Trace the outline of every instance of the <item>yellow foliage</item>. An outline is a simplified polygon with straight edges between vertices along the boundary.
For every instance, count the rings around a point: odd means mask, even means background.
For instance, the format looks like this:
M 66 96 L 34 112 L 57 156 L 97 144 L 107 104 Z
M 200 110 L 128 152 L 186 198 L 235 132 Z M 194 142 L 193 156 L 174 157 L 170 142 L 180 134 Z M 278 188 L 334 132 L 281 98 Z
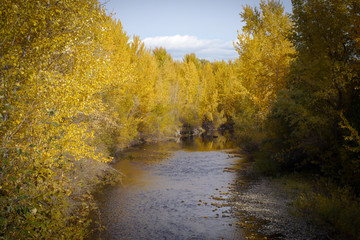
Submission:
M 291 30 L 291 22 L 289 16 L 284 13 L 284 7 L 277 2 L 262 0 L 260 4 L 260 11 L 249 6 L 245 6 L 242 16 L 247 25 L 243 28 L 243 33 L 238 33 L 238 40 L 234 45 L 240 57 L 238 64 L 238 71 L 241 83 L 246 90 L 248 97 L 260 108 L 260 118 L 264 120 L 271 108 L 272 102 L 274 101 L 279 90 L 284 89 L 286 85 L 286 76 L 289 71 L 290 62 L 294 53 L 295 55 L 295 50 L 290 41 L 286 37 L 287 32 Z
M 97 40 L 100 36 L 99 26 L 106 17 L 96 1 L 87 1 L 83 0 L 62 2 L 20 1 L 5 1 L 0 6 L 0 10 L 6 18 L 1 18 L 0 46 L 1 106 L 1 150 L 0 175 L 2 184 L 0 206 L 1 211 L 0 234 L 4 238 L 17 239 L 32 238 L 36 239 L 69 238 L 82 238 L 82 231 L 72 231 L 65 226 L 77 217 L 68 214 L 68 199 L 72 196 L 69 175 L 75 170 L 74 161 L 84 158 L 90 158 L 106 162 L 109 158 L 96 152 L 94 148 L 86 143 L 92 136 L 85 117 L 101 110 L 102 104 L 96 93 L 101 91 L 103 84 L 95 66 L 103 59 L 95 53 L 99 46 Z M 78 219 L 73 225 L 75 229 L 84 227 L 88 221 Z
M 67 1 L 3 0 L 0 5 L 0 76 L 1 80 L 0 103 L 0 134 L 1 138 L 0 159 L 0 238 L 11 239 L 83 239 L 86 235 L 85 229 L 89 223 L 87 215 L 93 206 L 87 202 L 92 197 L 76 195 L 72 183 L 84 159 L 90 159 L 102 162 L 111 161 L 111 153 L 142 140 L 151 141 L 174 136 L 180 131 L 181 125 L 199 127 L 207 121 L 215 128 L 226 121 L 225 116 L 233 117 L 239 94 L 239 83 L 235 76 L 235 64 L 222 62 L 211 64 L 191 54 L 185 56 L 183 62 L 174 62 L 164 49 L 150 50 L 135 36 L 131 42 L 120 22 L 107 15 L 96 0 L 83 0 Z M 69 212 L 71 200 L 83 202 L 77 211 Z

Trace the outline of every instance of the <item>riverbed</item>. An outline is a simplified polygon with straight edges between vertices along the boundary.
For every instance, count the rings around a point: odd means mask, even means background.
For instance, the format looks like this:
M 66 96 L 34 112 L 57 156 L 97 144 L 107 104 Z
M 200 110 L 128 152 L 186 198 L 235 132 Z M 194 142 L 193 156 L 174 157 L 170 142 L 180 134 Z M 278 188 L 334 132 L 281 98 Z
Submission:
M 219 136 L 215 138 L 191 138 L 177 142 L 166 142 L 154 144 L 146 144 L 135 147 L 121 153 L 111 166 L 124 174 L 123 181 L 117 185 L 104 188 L 95 195 L 101 217 L 101 222 L 105 229 L 101 232 L 95 232 L 91 239 L 121 239 L 125 240 L 148 239 L 274 239 L 316 239 L 316 231 L 309 226 L 289 214 L 288 209 L 290 201 L 286 194 L 282 195 L 280 189 L 274 185 L 271 179 L 259 179 L 252 177 L 249 173 L 249 163 L 234 145 L 224 137 Z
M 230 168 L 241 159 L 228 152 L 235 146 L 220 136 L 215 139 L 208 140 L 199 138 L 185 140 L 177 143 L 171 142 L 143 145 L 124 151 L 119 159 L 113 164 L 114 168 L 122 172 L 125 176 L 119 185 L 105 188 L 95 195 L 101 214 L 102 223 L 107 229 L 101 233 L 101 239 L 236 239 L 244 239 L 243 231 L 236 224 L 237 220 L 231 213 L 231 209 L 226 200 L 230 195 L 230 189 L 236 176 L 233 172 L 225 170 Z

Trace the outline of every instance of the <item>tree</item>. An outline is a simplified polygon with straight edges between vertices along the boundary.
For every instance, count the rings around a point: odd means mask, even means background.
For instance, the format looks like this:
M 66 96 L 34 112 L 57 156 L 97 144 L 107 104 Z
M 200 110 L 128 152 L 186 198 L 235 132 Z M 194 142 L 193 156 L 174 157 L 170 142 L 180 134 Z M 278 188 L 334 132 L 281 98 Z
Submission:
M 163 67 L 164 63 L 167 61 L 168 61 L 172 60 L 171 55 L 167 53 L 166 49 L 162 47 L 156 47 L 152 52 L 156 59 L 160 68 Z
M 243 11 L 240 15 L 245 25 L 241 34 L 238 31 L 238 41 L 233 44 L 239 55 L 239 59 L 235 62 L 236 72 L 238 80 L 233 83 L 235 99 L 233 100 L 234 108 L 233 120 L 236 132 L 239 139 L 248 150 L 252 150 L 256 149 L 265 137 L 264 128 L 264 123 L 276 101 L 276 97 L 279 92 L 287 86 L 287 77 L 290 67 L 290 62 L 295 51 L 291 42 L 287 37 L 292 25 L 289 15 L 284 12 L 284 8 L 280 1 L 272 0 L 262 0 L 259 8 L 253 7 L 247 5 L 243 7 Z
M 90 222 L 81 216 L 90 210 L 89 203 L 77 208 L 79 215 L 69 213 L 69 202 L 74 190 L 70 183 L 75 168 L 74 163 L 79 159 L 89 158 L 105 161 L 110 159 L 96 152 L 96 148 L 87 143 L 93 136 L 86 117 L 101 109 L 101 102 L 95 93 L 100 92 L 103 85 L 103 79 L 98 73 L 97 62 L 105 61 L 99 53 L 98 39 L 102 37 L 100 26 L 107 17 L 96 1 L 4 1 L 0 5 L 1 16 L 0 21 L 0 76 L 1 80 L 0 123 L 1 146 L 0 151 L 0 237 L 7 239 L 26 239 L 83 238 L 85 233 L 81 230 Z M 73 228 L 66 227 L 71 222 Z
M 201 112 L 202 120 L 202 125 L 205 130 L 214 130 L 218 128 L 222 124 L 225 122 L 225 119 L 223 118 L 224 112 L 217 107 L 219 107 L 219 103 L 218 90 L 215 76 L 212 65 L 210 63 L 206 63 L 201 69 L 200 84 L 200 104 L 199 108 Z
M 253 8 L 247 4 L 244 8 L 244 11 L 240 14 L 245 24 L 242 34 L 238 33 L 238 42 L 235 43 L 235 48 L 239 54 L 238 69 L 239 75 L 242 84 L 247 91 L 249 97 L 260 110 L 259 115 L 260 119 L 265 119 L 271 108 L 272 103 L 275 99 L 278 91 L 286 87 L 286 75 L 289 70 L 291 55 L 295 53 L 292 43 L 288 40 L 286 35 L 291 28 L 291 22 L 288 14 L 285 14 L 284 8 L 280 2 L 274 0 L 268 1 L 262 0 L 260 4 L 260 8 Z
M 357 109 L 359 105 L 359 95 L 357 87 L 359 82 L 358 74 L 359 70 L 358 63 L 359 58 L 355 35 L 357 26 L 353 24 L 359 13 L 359 1 L 319 0 L 314 1 L 296 0 L 293 3 L 293 20 L 294 24 L 292 38 L 298 52 L 296 60 L 292 66 L 288 88 L 279 96 L 277 105 L 270 119 L 271 125 L 280 121 L 280 129 L 272 128 L 280 144 L 277 158 L 282 159 L 283 164 L 286 168 L 307 167 L 317 167 L 321 169 L 322 173 L 347 185 L 352 185 L 358 193 L 360 180 L 356 174 L 359 170 L 359 152 L 345 150 L 356 143 L 358 128 L 359 116 Z

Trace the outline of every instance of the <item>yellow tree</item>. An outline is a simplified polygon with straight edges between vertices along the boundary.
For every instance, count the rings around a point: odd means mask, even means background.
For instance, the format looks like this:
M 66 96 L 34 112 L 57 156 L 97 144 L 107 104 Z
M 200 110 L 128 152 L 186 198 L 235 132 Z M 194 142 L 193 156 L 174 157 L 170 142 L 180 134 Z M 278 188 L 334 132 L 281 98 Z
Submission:
M 201 116 L 199 112 L 199 98 L 200 94 L 199 75 L 196 65 L 198 62 L 198 58 L 187 58 L 192 55 L 186 55 L 183 62 L 181 64 L 181 70 L 180 75 L 178 79 L 180 87 L 179 99 L 181 102 L 181 114 L 180 119 L 183 124 L 184 125 L 191 128 L 201 126 Z
M 80 230 L 86 222 L 82 217 L 68 214 L 68 200 L 72 190 L 70 182 L 75 160 L 86 158 L 107 160 L 94 152 L 96 150 L 87 143 L 92 134 L 87 125 L 86 117 L 102 108 L 101 103 L 95 93 L 101 90 L 103 79 L 98 75 L 97 62 L 104 60 L 98 53 L 98 39 L 101 35 L 101 25 L 106 16 L 96 1 L 10 1 L 4 0 L 0 5 L 0 40 L 1 114 L 0 130 L 1 134 L 1 159 L 0 163 L 1 193 L 0 203 L 1 219 L 0 235 L 8 239 L 19 239 L 32 238 L 40 239 L 65 238 L 81 238 L 84 233 Z M 74 223 L 71 229 L 67 225 L 70 221 Z M 84 214 L 80 207 L 79 213 Z
M 247 5 L 244 7 L 244 11 L 240 14 L 245 24 L 242 33 L 238 33 L 238 41 L 234 44 L 235 48 L 239 54 L 239 62 L 238 71 L 242 84 L 247 91 L 248 96 L 256 105 L 260 110 L 259 115 L 262 120 L 269 112 L 272 103 L 275 99 L 277 92 L 286 86 L 286 75 L 289 71 L 290 60 L 295 52 L 291 42 L 285 37 L 291 28 L 291 22 L 289 16 L 284 12 L 284 8 L 280 2 L 276 0 L 262 0 L 260 4 L 260 8 L 253 8 Z
M 223 123 L 222 118 L 223 112 L 218 113 L 218 106 L 219 102 L 217 85 L 212 66 L 210 63 L 207 63 L 202 67 L 201 72 L 200 81 L 201 79 L 200 88 L 200 100 L 199 111 L 202 118 L 202 123 L 203 127 L 207 130 L 213 130 L 219 127 L 219 125 Z
M 216 86 L 217 91 L 218 89 L 219 107 L 221 111 L 223 111 L 228 120 L 231 121 L 235 114 L 235 101 L 237 97 L 236 92 L 239 90 L 236 85 L 240 83 L 237 81 L 237 77 L 235 71 L 235 64 L 232 62 L 227 63 L 224 61 L 219 62 L 213 62 L 213 68 Z
M 157 48 L 152 51 L 157 61 L 160 70 L 160 74 L 155 86 L 156 96 L 156 102 L 157 104 L 153 112 L 158 112 L 158 118 L 160 118 L 155 122 L 159 125 L 157 129 L 165 136 L 172 136 L 179 131 L 180 126 L 179 117 L 179 103 L 178 99 L 179 85 L 175 64 L 170 54 L 163 48 Z
M 134 63 L 135 65 L 135 83 L 130 90 L 138 105 L 137 105 L 134 116 L 138 119 L 138 130 L 140 134 L 139 137 L 145 139 L 154 133 L 156 135 L 157 130 L 155 126 L 157 117 L 155 112 L 153 111 L 157 104 L 156 100 L 158 96 L 156 90 L 156 85 L 159 80 L 160 72 L 157 61 L 149 49 L 146 49 L 144 43 L 142 43 L 138 37 L 134 37 L 134 39 L 130 49 L 133 53 L 133 58 L 136 59 Z
M 121 22 L 109 18 L 102 26 L 101 41 L 97 53 L 104 61 L 98 61 L 96 66 L 99 68 L 99 74 L 103 81 L 103 85 L 102 89 L 97 95 L 104 106 L 102 110 L 93 114 L 91 123 L 96 135 L 95 146 L 103 151 L 115 151 L 126 146 L 134 139 L 137 134 L 137 122 L 133 120 L 133 106 L 135 105 L 129 89 L 131 89 L 135 83 L 135 64 L 131 59 L 130 47 L 128 43 L 129 39 L 122 27 Z

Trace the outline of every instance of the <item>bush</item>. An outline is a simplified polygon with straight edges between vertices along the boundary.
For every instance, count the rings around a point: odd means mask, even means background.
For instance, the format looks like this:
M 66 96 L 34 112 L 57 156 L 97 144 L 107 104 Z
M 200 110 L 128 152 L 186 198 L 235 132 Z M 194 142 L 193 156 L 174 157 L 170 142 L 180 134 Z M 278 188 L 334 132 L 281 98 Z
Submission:
M 346 239 L 360 239 L 360 204 L 359 199 L 354 197 L 347 188 L 336 188 L 331 184 L 326 184 L 326 186 L 319 186 L 317 190 L 313 189 L 312 191 L 303 192 L 294 200 L 293 205 L 296 210 L 296 214 L 306 218 L 311 221 L 319 225 L 332 228 L 336 233 L 341 235 Z
M 259 154 L 256 154 L 255 161 L 254 170 L 258 173 L 262 174 L 266 176 L 278 176 L 280 172 L 280 168 L 279 163 L 269 158 L 265 155 L 261 153 L 257 153 Z

